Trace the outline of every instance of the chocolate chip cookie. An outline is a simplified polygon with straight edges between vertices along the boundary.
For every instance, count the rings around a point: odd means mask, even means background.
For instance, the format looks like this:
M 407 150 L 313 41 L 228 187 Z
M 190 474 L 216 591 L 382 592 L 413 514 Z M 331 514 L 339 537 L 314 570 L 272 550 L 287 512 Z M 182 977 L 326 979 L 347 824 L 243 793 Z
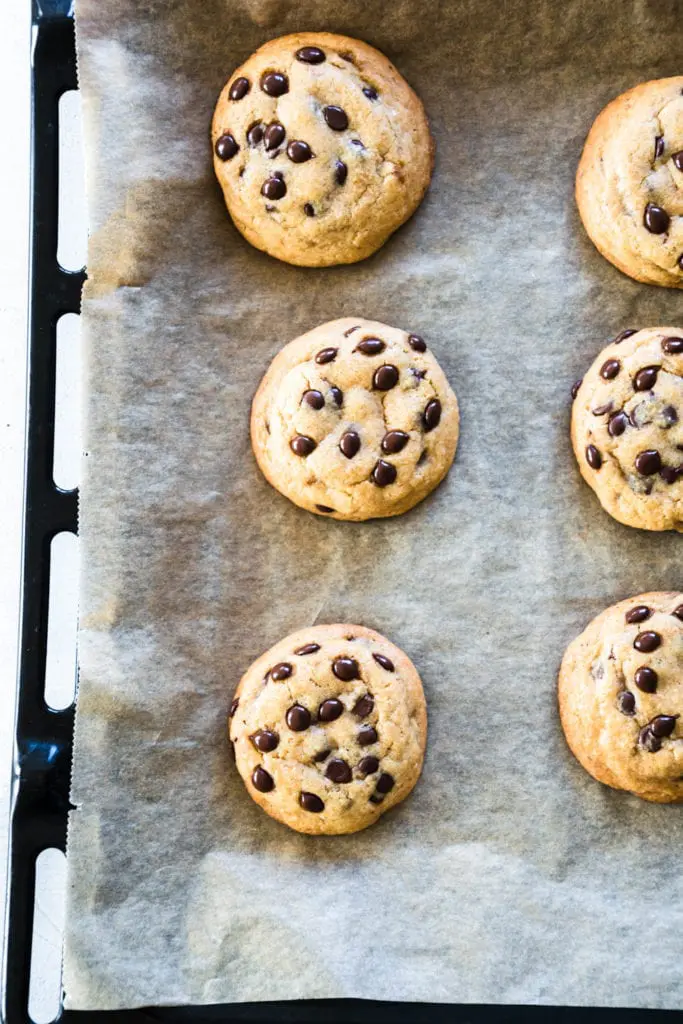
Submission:
M 286 637 L 255 661 L 241 679 L 230 709 L 229 734 L 234 747 L 236 764 L 250 795 L 268 814 L 297 831 L 312 834 L 344 834 L 365 829 L 409 794 L 421 773 L 428 725 L 421 679 L 408 657 L 380 634 L 355 624 L 314 625 Z
M 559 703 L 562 725 L 570 748 L 583 767 L 600 782 L 655 802 L 683 802 L 683 724 L 680 717 L 683 710 L 683 593 L 660 592 L 643 594 L 615 605 L 598 615 L 580 636 L 570 644 L 564 656 L 559 677 Z
M 251 437 L 256 460 L 268 481 L 294 503 L 316 514 L 349 521 L 396 515 L 409 510 L 435 488 L 447 473 L 455 454 L 459 428 L 458 403 L 438 363 L 421 336 L 359 318 L 343 318 L 322 325 L 286 345 L 274 359 L 260 385 L 252 404 Z
M 215 169 L 230 214 L 237 228 L 252 245 L 283 261 L 304 266 L 323 266 L 356 262 L 374 253 L 416 210 L 429 184 L 433 163 L 433 143 L 422 103 L 386 57 L 367 44 L 347 37 L 321 32 L 290 35 L 267 42 L 233 73 L 221 94 L 213 117 L 212 136 Z
M 577 172 L 576 197 L 584 227 L 599 251 L 619 269 L 638 281 L 672 287 L 683 287 L 683 75 L 640 84 L 612 101 L 598 116 L 588 135 Z
M 582 475 L 596 493 L 603 507 L 615 518 L 624 524 L 650 530 L 683 529 L 683 330 L 672 327 L 624 330 L 597 358 L 581 382 L 576 385 L 571 424 L 572 442 Z

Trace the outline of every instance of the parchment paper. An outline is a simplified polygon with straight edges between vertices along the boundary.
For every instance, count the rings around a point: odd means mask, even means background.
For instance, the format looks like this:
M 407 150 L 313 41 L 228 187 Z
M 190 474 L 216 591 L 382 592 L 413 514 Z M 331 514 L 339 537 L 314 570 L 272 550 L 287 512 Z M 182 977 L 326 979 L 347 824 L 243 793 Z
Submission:
M 420 1000 L 677 1007 L 682 1000 L 681 808 L 652 806 L 594 783 L 571 759 L 556 714 L 555 675 L 565 646 L 604 606 L 642 590 L 680 588 L 680 537 L 635 531 L 611 520 L 578 476 L 568 438 L 569 388 L 607 340 L 623 328 L 681 322 L 681 294 L 634 283 L 614 270 L 586 241 L 572 200 L 573 177 L 582 142 L 594 116 L 611 97 L 641 80 L 680 72 L 680 6 L 674 2 L 453 2 L 338 0 L 80 1 L 78 11 L 80 79 L 85 103 L 91 244 L 84 314 L 87 393 L 81 512 L 82 578 L 79 695 L 69 854 L 70 892 L 64 978 L 70 1008 L 344 996 Z M 386 52 L 424 100 L 438 145 L 434 183 L 415 218 L 373 258 L 355 266 L 318 270 L 289 267 L 253 250 L 230 225 L 212 173 L 208 134 L 214 102 L 231 70 L 268 37 L 315 27 L 360 36 Z M 444 486 L 411 513 L 389 521 L 345 525 L 306 514 L 272 491 L 256 469 L 248 439 L 248 404 L 264 370 L 279 346 L 322 321 L 353 313 L 421 332 L 436 353 L 461 399 L 462 435 L 456 463 Z M 431 718 L 425 773 L 409 801 L 357 837 L 299 837 L 265 816 L 249 799 L 230 759 L 224 720 L 232 689 L 250 661 L 286 633 L 311 622 L 356 621 L 378 629 L 404 648 L 422 672 Z

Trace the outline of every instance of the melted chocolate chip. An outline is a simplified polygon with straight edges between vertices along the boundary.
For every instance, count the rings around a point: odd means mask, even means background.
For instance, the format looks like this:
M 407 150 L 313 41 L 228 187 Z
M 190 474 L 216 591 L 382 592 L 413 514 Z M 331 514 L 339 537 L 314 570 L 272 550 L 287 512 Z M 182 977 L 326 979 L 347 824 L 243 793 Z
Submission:
M 617 707 L 620 712 L 626 715 L 631 716 L 635 714 L 635 696 L 629 691 L 622 691 L 617 696 Z
M 335 386 L 330 386 L 330 394 L 339 409 L 343 404 L 343 392 L 339 388 Z
M 642 691 L 648 693 L 653 693 L 657 691 L 658 676 L 655 670 L 647 666 L 643 666 L 636 671 L 634 677 L 635 685 Z
M 323 108 L 323 116 L 328 126 L 335 131 L 344 131 L 348 126 L 348 118 L 345 112 L 340 106 L 330 105 Z
M 306 215 L 310 217 L 315 216 L 315 209 L 311 203 L 305 203 L 303 208 Z
M 384 798 L 382 795 L 376 794 L 372 794 L 369 798 L 369 802 L 376 804 L 380 804 L 383 802 Z
M 320 646 L 316 643 L 308 643 L 295 650 L 294 654 L 298 656 L 304 656 L 309 655 L 315 653 L 320 650 Z
M 293 704 L 287 711 L 285 716 L 287 725 L 291 731 L 298 732 L 305 731 L 311 725 L 311 717 L 310 713 L 306 708 L 299 704 Z
M 231 704 L 229 714 L 230 718 L 234 717 L 239 705 L 239 699 L 234 699 Z
M 252 773 L 251 780 L 255 789 L 266 794 L 274 789 L 274 782 L 272 777 L 265 769 L 260 766 L 257 766 Z
M 397 430 L 392 430 L 385 434 L 381 442 L 381 449 L 386 454 L 396 454 L 403 450 L 409 440 L 409 435 L 403 431 Z
M 683 353 L 683 338 L 674 336 L 663 339 L 661 346 L 664 352 L 668 354 L 679 354 Z
M 376 785 L 376 791 L 382 794 L 386 794 L 392 790 L 395 784 L 394 778 L 389 773 L 382 773 L 379 778 Z
M 382 488 L 391 484 L 396 480 L 397 474 L 396 468 L 391 464 L 381 459 L 376 462 L 371 475 L 371 478 L 375 485 Z
M 342 784 L 350 783 L 352 780 L 352 772 L 350 767 L 344 759 L 336 758 L 332 758 L 328 764 L 325 773 L 326 777 L 335 783 Z
M 602 462 L 602 456 L 599 450 L 592 444 L 587 446 L 585 452 L 586 460 L 591 468 L 597 471 L 601 468 Z
M 649 232 L 655 234 L 662 234 L 668 231 L 670 224 L 670 215 L 661 207 L 652 203 L 648 203 L 645 209 L 643 221 L 644 225 Z
M 622 342 L 636 333 L 637 333 L 636 329 L 626 329 L 619 333 L 614 340 L 613 344 L 618 344 Z
M 408 341 L 412 349 L 423 354 L 427 349 L 426 343 L 422 337 L 415 334 L 409 334 Z
M 227 133 L 220 136 L 217 140 L 215 146 L 215 153 L 221 160 L 226 161 L 230 160 L 236 155 L 240 148 L 232 134 Z
M 311 454 L 317 446 L 315 441 L 310 437 L 303 435 L 296 435 L 290 443 L 290 447 L 295 454 L 301 457 L 305 457 Z
M 606 414 L 612 409 L 613 405 L 612 401 L 608 401 L 608 402 L 595 408 L 591 410 L 592 414 L 596 416 L 600 416 Z
M 678 259 L 677 262 L 679 269 L 683 270 L 683 254 L 681 254 Z
M 281 123 L 273 122 L 265 129 L 264 138 L 265 146 L 266 150 L 271 151 L 278 148 L 284 140 L 286 135 L 285 129 Z
M 347 179 L 348 171 L 347 165 L 342 160 L 337 160 L 335 164 L 335 180 L 338 185 L 343 185 Z
M 670 613 L 675 617 L 682 621 L 683 621 L 683 603 Z
M 313 157 L 313 153 L 309 146 L 305 141 L 297 140 L 291 140 L 287 147 L 287 156 L 295 163 L 302 163 L 307 161 Z
M 619 360 L 615 359 L 608 359 L 601 367 L 599 372 L 601 377 L 606 380 L 611 380 L 617 377 L 621 368 L 621 364 Z
M 376 729 L 372 726 L 367 725 L 360 728 L 357 735 L 357 741 L 362 746 L 370 745 L 378 740 L 378 735 Z
M 293 673 L 293 667 L 290 663 L 283 662 L 275 665 L 269 672 L 270 677 L 275 681 L 282 681 L 290 677 Z
M 384 655 L 377 653 L 373 653 L 373 659 L 384 669 L 389 672 L 394 672 L 395 668 L 394 664 L 389 658 Z
M 338 348 L 327 348 L 318 352 L 315 357 L 316 364 L 326 364 L 335 360 L 338 352 Z
M 667 429 L 678 421 L 678 413 L 674 406 L 668 405 L 661 410 L 662 428 Z
M 372 356 L 379 354 L 386 348 L 386 344 L 381 339 L 373 337 L 367 337 L 360 341 L 355 350 L 365 355 Z
M 583 378 L 579 378 L 572 386 L 571 391 L 571 395 L 572 399 L 575 399 L 578 393 L 579 388 L 583 382 Z
M 660 471 L 660 475 L 664 482 L 670 485 L 676 483 L 683 475 L 683 466 L 676 467 L 662 466 Z
M 346 458 L 351 459 L 357 454 L 361 446 L 361 440 L 359 435 L 354 431 L 347 431 L 342 436 L 339 443 L 339 448 Z
M 658 752 L 661 748 L 661 740 L 654 735 L 649 725 L 641 729 L 639 736 L 639 742 L 648 752 L 653 753 Z
M 654 158 L 655 160 L 662 156 L 664 149 L 664 140 L 663 136 L 658 136 L 655 138 L 654 151 Z
M 370 694 L 365 694 L 357 700 L 353 708 L 353 712 L 357 717 L 362 718 L 367 717 L 372 711 L 374 707 L 374 697 Z
M 340 656 L 335 658 L 332 664 L 332 670 L 335 676 L 343 681 L 349 681 L 360 678 L 360 674 L 358 662 L 354 659 L 344 656 Z
M 437 399 L 433 399 L 428 403 L 423 412 L 422 417 L 422 422 L 425 432 L 429 432 L 436 428 L 440 422 L 442 411 L 441 402 Z
M 373 376 L 373 385 L 377 390 L 386 391 L 390 390 L 398 383 L 399 377 L 399 371 L 394 365 L 386 364 L 379 367 L 375 372 Z
M 635 459 L 635 468 L 642 476 L 651 476 L 659 472 L 662 466 L 660 453 L 656 450 L 645 450 L 637 455 Z
M 662 641 L 661 635 L 654 631 L 645 631 L 639 633 L 636 637 L 633 644 L 635 649 L 642 653 L 651 653 L 659 647 Z
M 644 605 L 640 605 L 634 607 L 625 613 L 625 621 L 630 624 L 639 623 L 644 621 L 651 617 L 652 613 L 652 609 Z
M 299 803 L 303 810 L 313 813 L 319 813 L 323 811 L 325 806 L 323 800 L 315 794 L 305 791 L 301 791 L 299 798 Z
M 233 101 L 238 101 L 244 98 L 248 93 L 250 91 L 251 85 L 250 81 L 244 77 L 238 77 L 232 84 L 229 89 L 229 98 Z
M 672 154 L 672 160 L 674 164 L 679 171 L 683 172 L 683 150 L 682 150 Z
M 318 712 L 318 719 L 325 722 L 330 722 L 339 718 L 344 713 L 344 706 L 341 701 L 336 698 L 330 698 L 321 703 Z
M 327 748 L 320 751 L 314 755 L 313 760 L 314 762 L 319 763 L 323 761 L 328 757 L 331 752 L 330 749 Z
M 675 727 L 678 715 L 668 716 L 670 715 L 661 715 L 656 717 L 649 723 L 649 727 L 655 737 L 659 738 L 668 737 L 673 731 Z
M 369 100 L 374 101 L 378 99 L 378 92 L 374 87 L 370 86 L 364 86 L 362 90 L 363 93 Z
M 247 130 L 247 140 L 249 144 L 254 147 L 258 145 L 263 140 L 265 131 L 262 122 L 256 122 Z
M 324 397 L 320 391 L 312 389 L 303 393 L 303 401 L 315 410 L 319 410 L 323 408 L 325 403 Z
M 657 381 L 658 372 L 662 368 L 659 366 L 649 366 L 640 370 L 635 376 L 633 382 L 634 389 L 637 391 L 645 391 L 651 389 Z
M 358 764 L 359 771 L 365 776 L 375 773 L 379 767 L 379 758 L 372 756 L 367 756 L 362 758 Z
M 272 97 L 278 97 L 288 92 L 289 88 L 289 84 L 287 76 L 283 73 L 270 71 L 265 73 L 261 76 L 260 85 L 261 89 L 267 94 Z
M 314 46 L 305 46 L 297 50 L 295 55 L 297 60 L 304 63 L 313 64 L 319 64 L 325 61 L 326 56 L 323 50 Z
M 316 504 L 316 508 L 323 513 L 334 513 L 335 509 L 331 507 L 325 506 L 320 504 Z
M 278 200 L 285 196 L 287 189 L 284 180 L 280 177 L 272 176 L 263 183 L 261 190 L 262 195 L 269 199 Z
M 270 730 L 259 730 L 249 737 L 254 747 L 262 752 L 270 752 L 276 749 L 279 742 L 279 738 L 278 734 Z

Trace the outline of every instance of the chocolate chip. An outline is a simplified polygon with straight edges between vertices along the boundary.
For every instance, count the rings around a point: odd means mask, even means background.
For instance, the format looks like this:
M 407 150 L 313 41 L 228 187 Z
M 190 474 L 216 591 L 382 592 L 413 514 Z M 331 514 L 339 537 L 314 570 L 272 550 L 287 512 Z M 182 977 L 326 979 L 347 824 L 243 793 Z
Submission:
M 277 664 L 271 668 L 269 674 L 272 679 L 276 681 L 282 681 L 290 677 L 293 673 L 293 668 L 291 664 L 285 662 Z
M 223 161 L 227 161 L 231 159 L 236 155 L 240 148 L 232 134 L 227 133 L 220 136 L 217 140 L 215 146 L 216 155 Z
M 664 352 L 668 354 L 678 354 L 683 353 L 683 338 L 674 336 L 663 339 L 661 346 Z
M 343 404 L 343 392 L 339 388 L 335 386 L 330 386 L 330 394 L 339 409 Z
M 344 336 L 347 337 L 349 336 L 360 329 L 361 325 L 355 325 L 348 329 L 344 332 Z
M 622 342 L 633 335 L 637 333 L 636 329 L 626 329 L 619 333 L 614 340 L 613 344 L 618 344 Z
M 278 734 L 270 730 L 259 730 L 250 736 L 250 740 L 255 747 L 262 752 L 270 752 L 276 749 L 279 742 L 279 738 Z
M 318 716 L 319 720 L 326 722 L 334 721 L 342 715 L 344 710 L 344 706 L 341 701 L 336 698 L 330 698 L 321 703 L 318 712 Z
M 382 795 L 376 794 L 372 794 L 369 798 L 369 802 L 376 804 L 381 804 L 384 798 Z
M 409 334 L 408 340 L 410 347 L 417 352 L 424 353 L 427 349 L 426 343 L 422 337 L 415 334 Z
M 377 100 L 378 96 L 378 92 L 374 87 L 370 86 L 364 86 L 362 90 L 363 93 L 369 100 L 373 101 Z
M 629 691 L 622 691 L 617 696 L 617 707 L 620 712 L 631 717 L 635 712 L 635 696 Z
M 386 348 L 386 344 L 381 339 L 373 337 L 367 337 L 360 341 L 355 350 L 369 356 L 373 356 L 381 353 Z
M 288 726 L 291 731 L 298 732 L 305 731 L 311 725 L 311 717 L 310 713 L 306 708 L 299 704 L 294 704 L 287 710 L 285 718 Z
M 254 788 L 261 792 L 266 793 L 272 791 L 274 788 L 274 782 L 272 777 L 265 769 L 260 766 L 257 766 L 252 773 L 251 780 Z
M 284 180 L 280 177 L 272 176 L 263 183 L 260 193 L 269 199 L 278 200 L 285 196 L 287 189 Z
M 664 150 L 664 140 L 663 136 L 658 136 L 655 138 L 654 153 L 654 160 L 658 159 L 663 154 Z
M 612 409 L 613 405 L 612 401 L 608 401 L 608 402 L 595 408 L 591 410 L 592 414 L 596 416 L 600 416 L 606 414 Z
M 331 752 L 330 749 L 327 748 L 314 755 L 313 760 L 314 762 L 319 763 L 323 761 L 328 757 Z
M 290 443 L 290 447 L 295 454 L 301 457 L 305 457 L 311 454 L 317 446 L 315 441 L 310 437 L 303 435 L 296 435 Z
M 273 97 L 278 97 L 288 92 L 289 88 L 289 84 L 287 76 L 283 73 L 270 71 L 264 73 L 261 77 L 260 84 L 262 91 Z
M 653 693 L 657 691 L 658 676 L 655 670 L 647 666 L 643 666 L 636 671 L 634 677 L 635 685 L 642 691 L 648 693 Z
M 426 450 L 422 450 L 416 464 L 417 468 L 418 467 L 425 463 L 428 457 L 428 454 Z
M 265 147 L 268 152 L 276 149 L 282 144 L 286 136 L 285 128 L 279 122 L 272 122 L 265 130 L 264 137 Z
M 358 764 L 359 771 L 365 776 L 375 773 L 379 767 L 379 758 L 372 756 L 364 756 Z
M 640 730 L 639 741 L 644 748 L 649 752 L 654 753 L 659 751 L 662 745 L 661 740 L 654 735 L 649 725 Z
M 291 140 L 287 147 L 287 156 L 295 163 L 302 163 L 307 161 L 312 158 L 313 153 L 309 146 L 305 141 L 297 140 Z
M 602 456 L 599 450 L 592 444 L 587 446 L 585 452 L 586 460 L 591 468 L 597 471 L 601 468 L 602 462 Z
M 386 391 L 390 390 L 398 383 L 399 377 L 399 372 L 395 365 L 388 364 L 384 364 L 377 369 L 373 376 L 373 385 L 377 390 Z
M 302 399 L 308 405 L 315 410 L 319 410 L 323 408 L 325 403 L 324 397 L 320 391 L 312 389 L 304 392 Z
M 376 653 L 373 653 L 373 659 L 383 668 L 387 671 L 391 672 L 395 672 L 395 667 L 393 662 L 389 658 L 384 655 Z
M 655 234 L 662 234 L 668 231 L 670 224 L 670 215 L 661 207 L 652 203 L 648 203 L 645 209 L 643 221 L 644 225 L 649 232 Z
M 409 440 L 409 434 L 399 430 L 392 430 L 385 434 L 381 442 L 381 448 L 384 453 L 389 454 L 395 454 L 403 450 Z
M 659 472 L 662 466 L 660 453 L 656 450 L 645 450 L 637 455 L 635 459 L 635 468 L 642 476 L 651 476 Z
M 572 399 L 575 399 L 578 393 L 579 388 L 583 382 L 583 378 L 579 378 L 572 386 L 571 391 L 571 395 Z
M 313 205 L 310 203 L 305 203 L 303 208 L 306 215 L 310 217 L 315 216 L 315 211 Z
M 354 659 L 344 656 L 340 656 L 335 658 L 332 664 L 332 670 L 335 676 L 343 681 L 349 681 L 360 678 L 360 674 L 358 662 Z
M 320 650 L 320 646 L 316 643 L 308 643 L 295 650 L 294 654 L 298 656 L 304 656 L 315 653 Z
M 678 259 L 677 262 L 679 269 L 683 270 L 683 254 L 681 254 Z
M 347 762 L 339 758 L 332 758 L 328 764 L 325 773 L 326 777 L 332 781 L 339 784 L 345 784 L 352 781 L 352 772 Z
M 234 717 L 239 705 L 239 699 L 234 699 L 231 704 L 229 714 L 230 718 Z
M 661 715 L 654 718 L 648 725 L 655 737 L 662 738 L 671 735 L 675 727 L 678 715 L 671 716 L 667 715 Z
M 637 391 L 645 391 L 651 389 L 656 382 L 658 373 L 661 368 L 660 366 L 649 366 L 640 370 L 635 376 L 633 382 L 634 389 Z
M 320 504 L 316 504 L 316 508 L 323 513 L 334 513 L 335 509 L 331 507 L 325 506 Z
M 625 613 L 625 621 L 630 624 L 638 623 L 642 622 L 651 617 L 652 613 L 652 609 L 644 605 L 636 606 Z
M 663 429 L 667 429 L 671 426 L 678 422 L 678 413 L 674 406 L 668 405 L 661 410 L 661 416 Z
M 229 91 L 229 98 L 233 101 L 238 101 L 244 98 L 248 93 L 250 91 L 251 85 L 250 81 L 244 77 L 238 77 L 231 85 Z
M 347 179 L 348 169 L 346 164 L 342 160 L 337 160 L 335 164 L 335 180 L 338 185 L 343 185 Z
M 396 468 L 391 464 L 381 459 L 376 463 L 371 475 L 371 478 L 375 485 L 382 488 L 391 484 L 396 480 L 397 474 Z
M 354 431 L 347 431 L 342 436 L 339 443 L 339 447 L 343 454 L 349 459 L 353 458 L 358 452 L 361 446 L 361 440 L 359 435 Z
M 314 64 L 319 64 L 325 61 L 326 56 L 323 50 L 314 46 L 305 46 L 296 51 L 296 59 L 303 63 Z
M 378 735 L 374 727 L 368 725 L 360 728 L 357 735 L 357 740 L 360 745 L 363 746 L 369 745 L 377 741 Z
M 671 614 L 676 617 L 683 622 L 683 604 L 682 604 L 672 611 Z
M 247 140 L 250 145 L 255 147 L 264 139 L 264 128 L 262 122 L 256 122 L 247 130 Z
M 436 428 L 440 422 L 442 411 L 441 402 L 437 399 L 433 399 L 428 403 L 423 412 L 422 417 L 422 422 L 425 432 L 429 432 Z
M 323 811 L 325 806 L 323 800 L 315 794 L 305 791 L 301 791 L 299 798 L 299 805 L 305 810 L 312 813 L 319 813 Z
M 360 697 L 356 702 L 353 708 L 353 712 L 357 717 L 362 718 L 367 717 L 372 711 L 374 707 L 374 699 L 372 695 L 368 693 Z
M 672 155 L 672 159 L 674 164 L 679 171 L 683 172 L 683 150 L 677 152 Z
M 338 106 L 334 105 L 330 105 L 323 108 L 323 116 L 328 126 L 335 131 L 344 131 L 348 126 L 348 118 L 344 110 Z
M 660 473 L 661 478 L 668 484 L 670 485 L 674 483 L 683 476 L 683 466 L 676 467 L 662 466 Z
M 318 352 L 315 357 L 316 364 L 326 364 L 335 360 L 338 352 L 338 348 L 327 348 Z
M 599 372 L 601 377 L 606 380 L 611 380 L 617 377 L 621 368 L 621 364 L 619 360 L 615 359 L 608 359 L 601 367 Z
M 662 641 L 659 633 L 652 631 L 645 631 L 638 634 L 635 639 L 633 644 L 634 648 L 642 653 L 651 653 L 659 647 Z
M 379 778 L 376 785 L 376 791 L 382 794 L 386 794 L 392 790 L 395 784 L 394 778 L 389 773 L 382 773 Z

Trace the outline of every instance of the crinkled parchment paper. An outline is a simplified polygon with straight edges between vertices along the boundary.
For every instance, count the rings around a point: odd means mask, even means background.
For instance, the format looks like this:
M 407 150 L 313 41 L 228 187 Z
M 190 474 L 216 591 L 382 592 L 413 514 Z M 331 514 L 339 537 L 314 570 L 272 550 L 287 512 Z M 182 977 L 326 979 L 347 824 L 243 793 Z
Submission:
M 343 996 L 432 1000 L 677 1007 L 683 1002 L 681 808 L 650 805 L 592 782 L 567 753 L 556 714 L 555 676 L 564 647 L 602 607 L 642 590 L 680 588 L 681 537 L 638 532 L 611 521 L 579 478 L 568 439 L 569 388 L 606 341 L 624 327 L 683 322 L 680 293 L 635 283 L 615 271 L 586 241 L 572 200 L 573 176 L 585 133 L 604 102 L 638 81 L 680 72 L 680 6 L 673 2 L 434 2 L 419 0 L 204 0 L 200 3 L 81 0 L 78 6 L 79 69 L 85 105 L 91 243 L 84 313 L 87 395 L 81 518 L 82 569 L 80 679 L 69 856 L 70 888 L 65 974 L 68 1005 L 75 1008 Z M 290 267 L 253 250 L 231 226 L 214 179 L 208 137 L 213 104 L 231 70 L 267 39 L 292 30 L 318 28 L 358 35 L 386 52 L 424 100 L 438 145 L 434 182 L 417 216 L 373 258 L 358 265 L 320 270 Z M 395 520 L 346 525 L 308 515 L 271 490 L 256 469 L 248 438 L 249 399 L 279 346 L 324 320 L 355 313 L 420 332 L 436 353 L 461 399 L 462 435 L 456 463 L 445 484 L 425 503 Z M 332 839 L 298 836 L 268 818 L 251 802 L 230 760 L 224 716 L 239 675 L 267 646 L 305 623 L 355 621 L 378 629 L 404 648 L 423 673 L 431 732 L 424 773 L 411 799 L 366 833 Z

